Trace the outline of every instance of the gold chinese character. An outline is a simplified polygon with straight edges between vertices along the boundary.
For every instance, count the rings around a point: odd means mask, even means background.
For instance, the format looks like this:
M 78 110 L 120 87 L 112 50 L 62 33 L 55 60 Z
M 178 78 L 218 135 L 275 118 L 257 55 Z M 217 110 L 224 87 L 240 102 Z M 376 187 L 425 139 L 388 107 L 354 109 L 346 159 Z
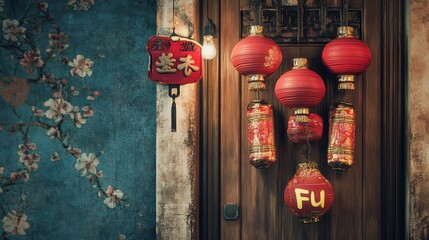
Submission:
M 178 64 L 177 69 L 179 70 L 183 70 L 185 75 L 185 76 L 189 77 L 193 70 L 195 72 L 199 70 L 199 67 L 197 66 L 191 65 L 195 63 L 195 62 L 196 61 L 192 60 L 192 56 L 188 55 L 186 57 L 178 59 L 180 60 L 181 64 Z
M 158 66 L 157 71 L 159 73 L 173 73 L 177 71 L 177 69 L 171 67 L 173 66 L 176 59 L 172 59 L 173 54 L 172 53 L 168 53 L 168 55 L 165 55 L 165 53 L 161 53 L 163 54 L 159 57 L 159 61 L 155 62 L 156 66 Z

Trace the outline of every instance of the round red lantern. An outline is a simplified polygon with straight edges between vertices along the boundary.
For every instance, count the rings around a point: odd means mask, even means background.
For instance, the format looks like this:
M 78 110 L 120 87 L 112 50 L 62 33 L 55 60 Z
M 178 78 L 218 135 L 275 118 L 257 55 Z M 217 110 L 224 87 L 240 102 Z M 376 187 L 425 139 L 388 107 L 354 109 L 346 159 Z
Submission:
M 263 27 L 259 25 L 250 26 L 249 32 L 249 36 L 238 42 L 233 48 L 231 56 L 232 64 L 241 75 L 247 76 L 247 78 L 249 85 L 248 89 L 251 91 L 265 90 L 265 77 L 271 75 L 279 66 L 282 60 L 282 54 L 280 49 L 276 43 L 272 40 L 263 36 Z
M 355 143 L 355 113 L 353 105 L 349 103 L 342 102 L 340 103 L 336 103 L 330 108 L 329 119 L 328 153 L 327 159 L 329 164 L 333 169 L 338 170 L 347 170 L 353 163 Z
M 325 214 L 332 206 L 334 201 L 334 191 L 332 186 L 329 182 L 320 172 L 317 168 L 317 163 L 313 162 L 303 163 L 298 164 L 296 172 L 294 176 L 289 182 L 285 189 L 284 196 L 284 200 L 286 205 L 298 218 L 301 223 L 311 223 L 318 222 L 321 216 Z
M 370 50 L 364 42 L 354 37 L 352 27 L 345 26 L 337 28 L 337 38 L 329 42 L 324 48 L 322 54 L 322 61 L 330 71 L 338 75 L 339 82 L 338 87 L 339 90 L 353 90 L 354 88 L 355 75 L 358 75 L 364 72 L 369 65 L 372 57 Z
M 268 168 L 276 162 L 276 150 L 275 146 L 274 123 L 273 111 L 272 106 L 263 100 L 254 100 L 247 106 L 247 127 L 248 135 L 249 157 L 250 163 L 256 168 Z
M 275 87 L 275 93 L 280 102 L 286 107 L 294 109 L 294 113 L 298 122 L 308 122 L 309 108 L 310 108 L 320 103 L 325 93 L 325 85 L 321 77 L 315 72 L 309 69 L 308 68 L 308 60 L 305 58 L 295 58 L 293 61 L 293 69 L 283 74 L 278 80 Z
M 318 114 L 310 113 L 308 117 L 308 123 L 305 123 L 297 121 L 295 116 L 293 115 L 289 117 L 287 132 L 288 139 L 292 142 L 297 143 L 307 143 L 307 138 L 311 142 L 320 140 L 322 138 L 323 126 L 323 120 Z M 308 137 L 306 136 L 308 132 Z

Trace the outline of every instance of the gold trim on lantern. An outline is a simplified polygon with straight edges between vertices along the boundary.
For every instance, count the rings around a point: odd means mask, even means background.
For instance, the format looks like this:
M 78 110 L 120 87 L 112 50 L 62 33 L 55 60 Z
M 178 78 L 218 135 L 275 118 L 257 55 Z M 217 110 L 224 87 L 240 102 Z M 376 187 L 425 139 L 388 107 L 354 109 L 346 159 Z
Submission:
M 309 223 L 316 223 L 320 221 L 320 220 L 319 216 L 311 216 L 309 217 L 299 217 L 298 220 L 300 223 L 308 224 Z
M 334 117 L 336 118 L 331 118 L 331 121 L 335 123 L 350 123 L 355 124 L 355 120 L 350 118 L 351 117 Z
M 309 108 L 295 108 L 294 110 L 295 120 L 298 122 L 304 122 L 304 123 L 308 122 L 308 116 L 310 113 Z
M 307 69 L 308 67 L 308 59 L 306 58 L 295 58 L 291 61 L 293 61 L 293 65 L 292 69 Z
M 354 153 L 354 149 L 341 147 L 328 147 L 328 153 L 331 154 L 344 154 L 353 155 Z
M 318 164 L 315 162 L 309 162 L 307 163 L 301 163 L 297 164 L 297 165 L 296 169 L 300 170 L 311 169 L 316 169 L 318 168 Z
M 264 120 L 273 119 L 273 117 L 266 114 L 255 114 L 257 115 L 252 115 L 248 117 L 248 121 Z
M 354 31 L 353 27 L 347 26 L 342 26 L 337 28 L 337 37 L 340 38 L 347 38 L 354 37 Z
M 276 150 L 275 146 L 271 145 L 255 145 L 251 147 L 250 146 L 249 151 L 250 153 L 254 153 L 270 151 L 274 151 Z
M 249 28 L 249 36 L 263 36 L 263 30 L 264 32 L 263 26 L 259 25 L 251 25 Z
M 252 74 L 254 75 L 249 75 L 247 76 L 247 80 L 249 84 L 248 89 L 250 91 L 258 91 L 265 90 L 266 87 L 265 82 L 265 75 L 259 74 Z
M 268 50 L 268 54 L 265 58 L 265 60 L 264 67 L 268 68 L 272 68 L 274 64 L 277 57 L 278 57 L 279 53 L 277 49 L 277 46 L 273 46 Z
M 338 90 L 353 90 L 355 89 L 354 84 L 356 77 L 355 75 L 338 75 Z

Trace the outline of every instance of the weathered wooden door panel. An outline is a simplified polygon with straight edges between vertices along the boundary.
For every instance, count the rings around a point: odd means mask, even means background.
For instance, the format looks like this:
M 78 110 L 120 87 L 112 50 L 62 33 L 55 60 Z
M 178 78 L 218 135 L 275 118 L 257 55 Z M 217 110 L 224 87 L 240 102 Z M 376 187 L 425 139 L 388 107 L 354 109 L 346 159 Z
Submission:
M 273 105 L 275 117 L 276 142 L 278 161 L 272 168 L 259 170 L 249 164 L 248 157 L 246 118 L 246 108 L 248 103 L 255 98 L 254 93 L 248 92 L 246 80 L 238 75 L 230 60 L 230 55 L 233 47 L 240 39 L 240 9 L 248 3 L 223 0 L 210 1 L 211 6 L 219 6 L 219 14 L 217 21 L 219 25 L 219 68 L 216 73 L 208 75 L 219 79 L 219 120 L 219 134 L 220 180 L 219 197 L 219 222 L 220 238 L 236 240 L 287 239 L 380 239 L 380 203 L 381 129 L 381 55 L 381 2 L 377 1 L 358 0 L 350 1 L 350 7 L 364 6 L 361 35 L 370 48 L 373 56 L 372 63 L 365 73 L 357 78 L 354 91 L 341 96 L 336 89 L 336 76 L 328 72 L 321 62 L 321 55 L 324 44 L 282 44 L 283 61 L 279 68 L 267 81 L 267 89 L 261 94 L 262 98 Z M 310 68 L 320 74 L 326 85 L 326 94 L 320 105 L 310 110 L 321 115 L 324 120 L 323 138 L 319 142 L 311 144 L 311 151 L 307 160 L 301 152 L 304 146 L 289 142 L 286 135 L 287 121 L 292 112 L 280 104 L 273 92 L 277 79 L 285 72 L 291 69 L 291 59 L 299 56 L 309 58 Z M 333 185 L 335 193 L 335 201 L 333 207 L 317 224 L 301 224 L 283 202 L 284 189 L 295 172 L 296 164 L 309 160 L 317 162 L 322 173 Z M 345 172 L 332 171 L 327 164 L 328 114 L 329 108 L 335 101 L 345 100 L 354 104 L 357 113 L 356 120 L 356 141 L 354 165 Z M 239 204 L 240 214 L 238 220 L 224 220 L 223 215 L 223 206 L 229 203 Z

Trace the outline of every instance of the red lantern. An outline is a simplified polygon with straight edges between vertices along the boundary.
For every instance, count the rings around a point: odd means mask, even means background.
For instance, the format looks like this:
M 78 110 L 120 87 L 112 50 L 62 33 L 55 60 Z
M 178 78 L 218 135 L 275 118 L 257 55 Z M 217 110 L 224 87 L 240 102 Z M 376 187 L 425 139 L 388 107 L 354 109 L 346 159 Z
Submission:
M 263 36 L 263 27 L 258 25 L 250 27 L 249 33 L 250 35 L 237 43 L 232 50 L 231 59 L 233 65 L 241 75 L 247 76 L 249 84 L 248 90 L 252 91 L 265 90 L 265 77 L 271 75 L 279 66 L 282 60 L 282 54 L 280 49 L 276 43 L 272 40 Z
M 274 124 L 273 110 L 270 104 L 262 100 L 254 100 L 247 106 L 247 127 L 248 135 L 249 157 L 250 162 L 254 167 L 259 168 L 268 168 L 276 162 L 276 151 L 275 147 Z
M 289 108 L 294 108 L 294 115 L 297 115 L 296 120 L 300 122 L 308 122 L 309 108 L 310 108 L 320 103 L 325 93 L 325 86 L 323 80 L 316 72 L 308 69 L 308 60 L 305 58 L 295 58 L 293 61 L 293 69 L 283 74 L 278 80 L 275 87 L 275 93 L 280 102 L 285 106 Z
M 328 163 L 333 169 L 338 170 L 347 170 L 353 163 L 353 159 L 355 144 L 355 112 L 352 104 L 343 102 L 332 105 L 330 112 L 329 124 L 328 151 Z
M 200 44 L 190 39 L 181 38 L 174 40 L 166 36 L 152 36 L 148 41 L 146 47 L 150 57 L 148 76 L 151 80 L 161 83 L 168 84 L 183 84 L 194 83 L 200 80 L 202 76 L 202 53 L 201 55 L 202 48 Z
M 324 48 L 322 54 L 322 61 L 330 71 L 338 75 L 339 84 L 337 89 L 352 90 L 354 89 L 355 74 L 356 76 L 364 72 L 369 65 L 372 57 L 370 50 L 366 44 L 353 36 L 353 27 L 344 26 L 337 29 L 337 38 L 329 42 Z
M 313 162 L 305 163 L 298 164 L 296 172 L 293 179 L 291 179 L 285 189 L 284 196 L 284 200 L 286 205 L 298 218 L 301 223 L 311 223 L 318 222 L 320 217 L 326 213 L 332 206 L 334 201 L 334 193 L 332 185 L 329 182 L 320 172 L 317 168 L 317 163 Z
M 308 133 L 308 141 L 312 142 L 313 141 L 317 141 L 322 138 L 323 126 L 323 119 L 318 115 L 310 112 L 308 119 L 308 123 L 304 123 L 302 122 L 296 121 L 296 117 L 293 115 L 289 117 L 287 132 L 288 138 L 291 142 L 298 143 L 303 143 L 307 142 L 307 131 Z

